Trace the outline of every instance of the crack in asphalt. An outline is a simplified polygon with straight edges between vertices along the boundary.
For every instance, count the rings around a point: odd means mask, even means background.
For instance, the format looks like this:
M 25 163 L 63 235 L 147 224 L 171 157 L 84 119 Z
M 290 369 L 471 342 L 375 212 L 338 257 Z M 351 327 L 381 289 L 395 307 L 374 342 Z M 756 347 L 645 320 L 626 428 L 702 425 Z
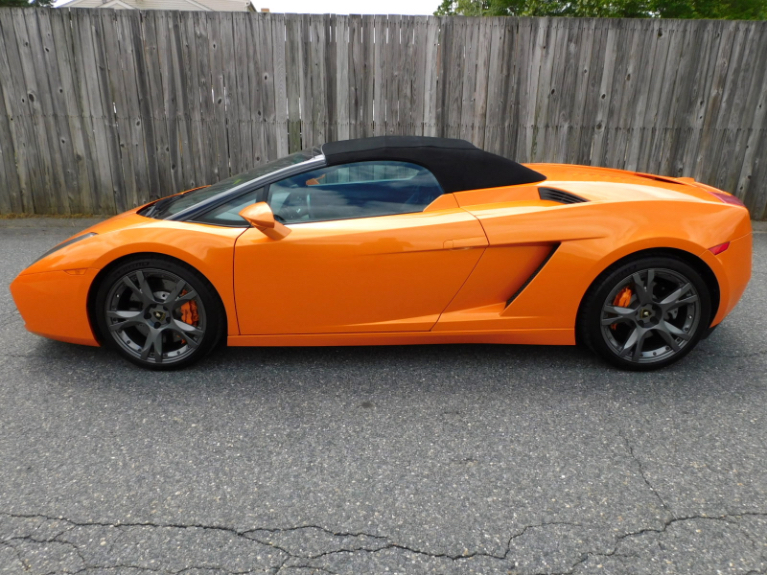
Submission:
M 42 527 L 46 521 L 64 523 L 68 525 L 51 537 L 39 537 L 32 535 L 15 536 L 0 539 L 0 546 L 11 548 L 25 571 L 31 568 L 22 551 L 13 543 L 27 541 L 39 544 L 59 544 L 71 548 L 80 560 L 83 567 L 74 571 L 60 570 L 53 572 L 63 575 L 75 575 L 99 569 L 104 570 L 132 569 L 142 571 L 178 575 L 192 570 L 218 572 L 236 575 L 270 571 L 275 575 L 288 570 L 307 569 L 336 575 L 333 571 L 325 567 L 308 563 L 287 565 L 292 558 L 309 562 L 333 555 L 361 553 L 374 554 L 393 549 L 431 558 L 459 561 L 480 557 L 502 561 L 507 560 L 514 547 L 514 541 L 526 535 L 530 530 L 559 525 L 582 528 L 587 526 L 578 523 L 558 521 L 538 523 L 525 526 L 510 535 L 503 555 L 480 551 L 457 555 L 430 552 L 391 542 L 388 537 L 362 532 L 338 532 L 316 525 L 304 525 L 282 528 L 266 528 L 242 530 L 231 527 L 216 525 L 140 522 L 118 523 L 100 522 L 78 522 L 66 518 L 35 514 L 17 514 L 0 512 L 0 517 L 39 520 L 38 524 L 29 530 L 33 531 Z M 265 546 L 271 547 L 286 555 L 275 566 L 239 571 L 231 571 L 219 566 L 191 566 L 178 570 L 155 568 L 131 564 L 94 565 L 89 564 L 79 545 L 61 538 L 77 527 L 129 528 L 192 529 L 225 532 Z M 582 552 L 577 560 L 567 571 L 538 573 L 534 575 L 572 575 L 591 558 L 633 556 L 619 553 L 621 542 L 650 533 L 663 534 L 674 524 L 693 521 L 714 521 L 723 522 L 738 528 L 757 549 L 757 544 L 737 520 L 746 517 L 767 518 L 767 512 L 752 511 L 711 516 L 705 514 L 676 517 L 645 477 L 645 482 L 672 517 L 664 521 L 661 527 L 649 527 L 617 535 L 611 550 L 602 553 L 590 551 Z M 331 550 L 317 554 L 302 554 L 289 550 L 286 546 L 262 541 L 252 536 L 255 532 L 280 533 L 297 532 L 308 529 L 317 530 L 334 537 L 364 537 L 382 541 L 382 546 L 369 548 L 363 547 Z M 626 441 L 628 451 L 639 467 L 644 478 L 644 472 L 640 462 L 633 453 L 630 443 Z M 752 575 L 765 575 L 764 571 L 751 570 Z
M 767 518 L 767 512 L 743 512 L 735 514 L 728 514 L 719 516 L 693 515 L 681 517 L 674 517 L 664 522 L 663 526 L 657 529 L 650 527 L 617 536 L 612 550 L 605 553 L 586 552 L 581 557 L 568 571 L 557 573 L 535 574 L 536 575 L 573 575 L 579 566 L 583 565 L 590 557 L 607 557 L 622 556 L 618 552 L 621 543 L 628 538 L 638 537 L 649 533 L 664 534 L 670 526 L 678 523 L 690 521 L 717 521 L 724 522 L 739 527 L 740 529 L 753 544 L 753 541 L 741 525 L 731 520 L 743 517 L 754 516 Z M 754 574 L 764 575 L 764 572 L 753 571 Z
M 649 480 L 645 472 L 644 467 L 640 459 L 635 455 L 632 444 L 622 432 L 618 432 L 618 435 L 623 439 L 627 451 L 631 458 L 636 464 L 639 474 L 643 481 L 658 501 L 663 509 L 670 514 L 673 519 L 676 515 L 660 494 Z

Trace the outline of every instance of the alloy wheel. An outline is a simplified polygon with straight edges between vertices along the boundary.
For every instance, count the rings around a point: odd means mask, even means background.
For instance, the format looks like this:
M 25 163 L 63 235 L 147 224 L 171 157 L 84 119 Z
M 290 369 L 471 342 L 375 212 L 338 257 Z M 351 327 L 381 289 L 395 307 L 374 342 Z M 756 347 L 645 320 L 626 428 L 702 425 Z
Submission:
M 203 340 L 206 328 L 206 316 L 202 298 L 184 279 L 167 270 L 148 268 L 129 272 L 114 283 L 108 293 L 104 312 L 109 333 L 116 343 L 130 355 L 142 361 L 157 364 L 170 364 L 180 362 L 195 352 Z
M 602 306 L 600 319 L 602 336 L 610 351 L 620 358 L 633 363 L 646 364 L 664 361 L 681 352 L 690 342 L 697 331 L 701 318 L 701 297 L 692 281 L 677 271 L 664 268 L 650 268 L 635 272 L 617 283 L 609 293 Z

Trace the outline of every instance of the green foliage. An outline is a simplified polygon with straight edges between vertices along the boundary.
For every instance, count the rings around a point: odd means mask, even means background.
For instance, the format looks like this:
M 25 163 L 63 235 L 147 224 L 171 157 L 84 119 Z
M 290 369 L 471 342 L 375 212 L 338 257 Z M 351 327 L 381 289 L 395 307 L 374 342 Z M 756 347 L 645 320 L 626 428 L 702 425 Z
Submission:
M 0 0 L 0 8 L 7 7 L 18 7 L 22 8 L 29 7 L 52 7 L 54 0 Z
M 763 20 L 767 19 L 767 0 L 443 0 L 434 15 L 491 16 L 559 16 L 582 17 L 660 18 Z

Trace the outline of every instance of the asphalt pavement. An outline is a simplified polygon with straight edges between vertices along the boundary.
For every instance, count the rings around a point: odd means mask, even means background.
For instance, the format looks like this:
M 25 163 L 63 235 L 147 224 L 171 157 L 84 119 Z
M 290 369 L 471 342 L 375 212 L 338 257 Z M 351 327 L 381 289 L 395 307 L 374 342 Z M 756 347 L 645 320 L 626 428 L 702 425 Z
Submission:
M 391 573 L 496 574 L 751 574 L 767 572 L 767 233 L 755 234 L 754 272 L 749 289 L 735 312 L 682 362 L 661 372 L 642 374 L 614 370 L 579 348 L 475 345 L 388 347 L 223 349 L 189 370 L 166 373 L 143 372 L 107 350 L 48 341 L 26 332 L 6 287 L 0 291 L 0 574 L 97 573 L 103 575 L 269 573 L 301 575 Z M 0 284 L 6 286 L 23 267 L 84 222 L 0 222 Z

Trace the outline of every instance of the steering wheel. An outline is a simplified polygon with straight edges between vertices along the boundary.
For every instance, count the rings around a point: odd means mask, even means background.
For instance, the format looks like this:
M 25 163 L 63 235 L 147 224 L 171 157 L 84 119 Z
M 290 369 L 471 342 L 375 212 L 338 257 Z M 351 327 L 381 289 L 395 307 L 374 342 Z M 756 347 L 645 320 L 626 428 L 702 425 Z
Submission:
M 309 195 L 303 190 L 300 192 L 292 192 L 286 199 L 280 208 L 278 217 L 284 222 L 299 222 L 304 220 L 311 219 L 311 213 Z

